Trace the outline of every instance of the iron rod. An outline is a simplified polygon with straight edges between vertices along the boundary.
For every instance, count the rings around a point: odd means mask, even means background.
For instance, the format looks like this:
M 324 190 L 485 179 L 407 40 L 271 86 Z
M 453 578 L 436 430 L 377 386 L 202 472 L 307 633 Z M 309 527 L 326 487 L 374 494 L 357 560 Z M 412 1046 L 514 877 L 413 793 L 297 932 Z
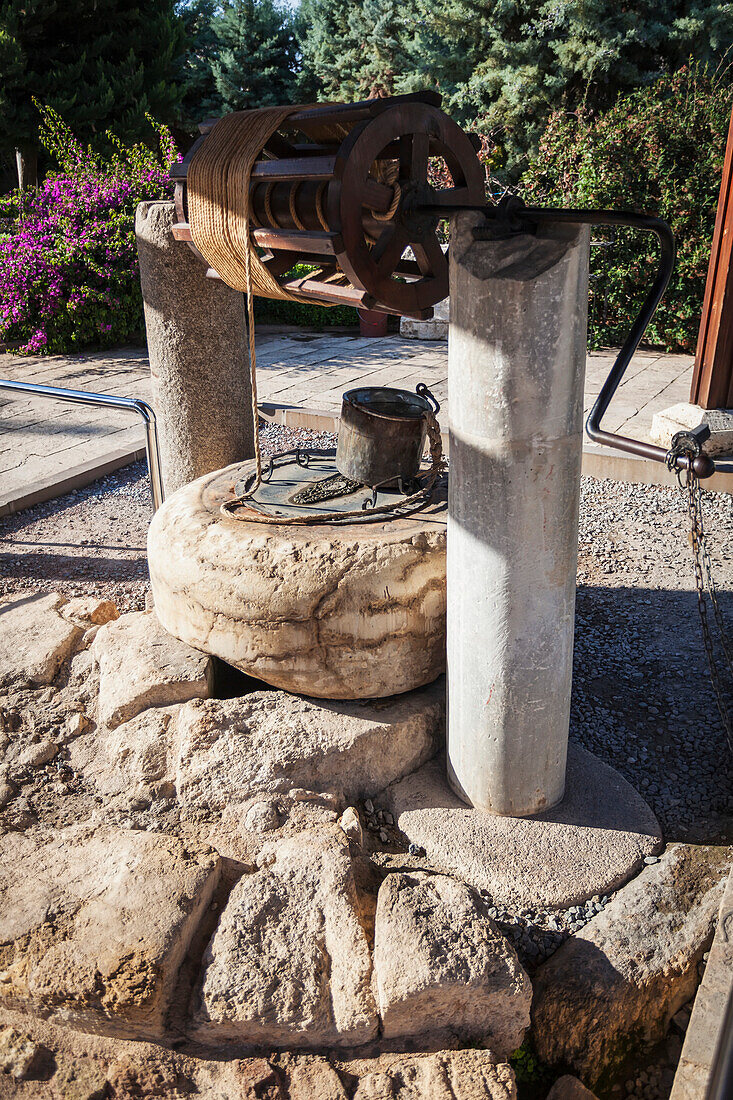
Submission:
M 24 393 L 34 396 L 58 400 L 64 402 L 97 407 L 113 408 L 136 413 L 142 417 L 145 430 L 145 441 L 153 511 L 157 510 L 164 501 L 164 492 L 161 469 L 156 417 L 153 408 L 141 398 L 128 398 L 68 389 L 6 379 L 0 379 L 0 390 Z
M 562 222 L 574 224 L 609 225 L 632 228 L 654 233 L 660 241 L 660 258 L 656 278 L 606 379 L 586 421 L 586 433 L 595 442 L 660 462 L 665 462 L 667 453 L 664 448 L 603 430 L 601 420 L 617 390 L 662 297 L 673 273 L 676 251 L 675 238 L 669 225 L 662 219 L 629 211 L 606 211 L 536 208 L 526 207 L 514 213 L 530 222 Z M 686 470 L 692 460 L 692 468 L 698 478 L 711 477 L 716 467 L 709 455 L 701 455 L 691 460 L 688 455 L 678 455 L 674 464 Z

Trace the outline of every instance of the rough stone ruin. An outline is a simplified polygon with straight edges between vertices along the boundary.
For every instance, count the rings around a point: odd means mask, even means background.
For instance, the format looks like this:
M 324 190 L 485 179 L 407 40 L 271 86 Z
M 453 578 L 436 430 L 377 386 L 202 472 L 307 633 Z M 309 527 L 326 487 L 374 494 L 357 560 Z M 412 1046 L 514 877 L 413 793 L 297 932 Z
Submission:
M 653 819 L 640 817 L 642 831 L 617 837 L 641 872 L 625 886 L 611 875 L 601 896 L 553 896 L 558 875 L 543 875 L 544 852 L 534 849 L 534 891 L 523 885 L 521 822 L 519 818 L 515 870 L 462 857 L 437 807 L 420 794 L 436 786 L 445 726 L 443 680 L 389 699 L 331 703 L 239 680 L 248 693 L 235 696 L 211 657 L 175 639 L 160 626 L 154 611 L 120 615 L 110 602 L 59 596 L 15 597 L 0 605 L 3 836 L 0 840 L 0 1001 L 2 1008 L 0 1095 L 225 1097 L 510 1099 L 517 1095 L 511 1058 L 531 1031 L 535 1051 L 548 1063 L 566 1065 L 593 1087 L 615 1068 L 627 1045 L 662 1037 L 671 1016 L 692 996 L 720 902 L 728 865 L 717 851 L 670 844 L 662 854 Z M 40 818 L 27 811 L 29 782 L 45 791 Z M 581 832 L 569 825 L 561 844 L 570 859 Z

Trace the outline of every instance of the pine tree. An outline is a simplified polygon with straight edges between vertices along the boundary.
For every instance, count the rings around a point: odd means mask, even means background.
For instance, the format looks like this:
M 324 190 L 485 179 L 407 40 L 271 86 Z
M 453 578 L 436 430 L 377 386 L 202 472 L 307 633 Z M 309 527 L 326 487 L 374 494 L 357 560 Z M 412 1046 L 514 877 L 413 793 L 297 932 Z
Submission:
M 363 97 L 362 83 L 360 73 L 363 45 L 358 25 L 363 0 L 302 0 L 296 24 L 302 66 L 299 81 L 301 87 L 305 83 L 318 94 L 313 98 L 352 101 Z
M 309 17 L 300 38 L 304 70 L 316 77 L 325 96 L 414 91 L 431 88 L 443 94 L 445 109 L 462 124 L 476 126 L 503 147 L 508 174 L 516 174 L 526 158 L 535 148 L 552 110 L 606 109 L 619 95 L 677 69 L 691 56 L 716 64 L 733 45 L 733 5 L 722 0 L 639 0 L 633 5 L 606 0 L 409 0 L 397 11 L 392 0 L 302 0 Z
M 303 0 L 296 26 L 302 66 L 301 83 L 316 87 L 327 98 L 350 100 L 395 94 L 401 90 L 405 78 L 411 74 L 411 62 L 406 53 L 406 46 L 414 29 L 415 0 Z
M 33 97 L 57 110 L 82 141 L 98 141 L 109 128 L 125 141 L 134 141 L 148 133 L 147 112 L 164 122 L 171 121 L 179 93 L 173 80 L 177 56 L 183 45 L 182 31 L 171 0 L 157 0 L 153 5 L 142 5 L 126 0 L 53 0 L 0 0 L 0 68 L 3 78 L 0 88 L 0 151 L 7 155 L 18 149 L 30 176 L 37 149 L 38 113 L 32 102 Z
M 222 12 L 218 14 L 213 24 L 217 42 L 216 54 L 212 59 L 212 69 L 216 90 L 225 111 L 234 111 L 291 102 L 296 80 L 296 49 L 294 33 L 289 16 L 275 6 L 273 0 L 228 0 Z
M 350 21 L 350 28 L 353 37 L 359 45 L 353 60 L 354 69 L 352 80 L 360 97 L 373 97 L 394 95 L 405 76 L 408 65 L 405 49 L 406 32 L 410 22 L 411 6 L 406 0 L 363 0 L 353 11 Z
M 192 0 L 179 7 L 186 43 L 186 51 L 181 60 L 178 79 L 183 91 L 179 109 L 179 124 L 183 130 L 193 134 L 196 130 L 196 124 L 206 118 L 220 114 L 224 108 L 217 89 L 211 64 L 218 51 L 219 44 L 215 28 L 216 0 Z
M 444 94 L 448 109 L 463 123 L 475 122 L 504 147 L 509 167 L 516 169 L 526 155 L 534 150 L 551 111 L 559 109 L 576 110 L 582 105 L 597 111 L 614 104 L 618 95 L 678 69 L 692 55 L 702 61 L 718 62 L 733 45 L 733 8 L 720 0 L 639 0 L 633 5 L 621 5 L 613 0 L 473 0 L 422 0 L 418 31 L 408 50 L 412 69 L 407 86 L 433 84 Z

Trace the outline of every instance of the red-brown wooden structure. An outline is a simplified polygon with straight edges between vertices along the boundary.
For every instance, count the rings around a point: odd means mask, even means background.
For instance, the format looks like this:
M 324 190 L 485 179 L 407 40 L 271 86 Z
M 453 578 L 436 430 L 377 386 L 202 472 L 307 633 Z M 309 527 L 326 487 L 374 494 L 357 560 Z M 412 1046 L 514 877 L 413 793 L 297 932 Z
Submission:
M 690 401 L 707 409 L 733 407 L 733 257 L 733 113 L 728 135 L 716 220 L 709 265 L 690 396 Z

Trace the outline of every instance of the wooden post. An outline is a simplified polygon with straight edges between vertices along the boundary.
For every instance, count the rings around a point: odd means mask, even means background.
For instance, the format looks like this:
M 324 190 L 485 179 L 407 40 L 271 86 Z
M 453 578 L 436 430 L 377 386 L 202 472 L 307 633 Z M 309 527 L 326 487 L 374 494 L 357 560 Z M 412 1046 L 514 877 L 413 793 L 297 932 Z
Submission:
M 690 396 L 690 402 L 706 409 L 733 408 L 733 129 L 733 113 L 728 135 L 716 220 L 709 265 Z

